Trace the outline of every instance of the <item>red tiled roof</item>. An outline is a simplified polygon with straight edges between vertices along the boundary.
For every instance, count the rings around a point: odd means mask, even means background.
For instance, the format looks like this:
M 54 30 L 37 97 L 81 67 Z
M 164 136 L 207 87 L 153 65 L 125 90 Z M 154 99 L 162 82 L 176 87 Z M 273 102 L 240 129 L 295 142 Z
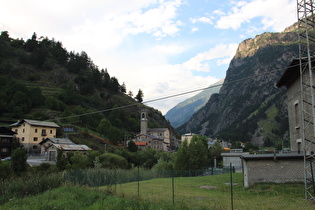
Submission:
M 148 143 L 145 142 L 133 142 L 138 146 L 144 146 Z

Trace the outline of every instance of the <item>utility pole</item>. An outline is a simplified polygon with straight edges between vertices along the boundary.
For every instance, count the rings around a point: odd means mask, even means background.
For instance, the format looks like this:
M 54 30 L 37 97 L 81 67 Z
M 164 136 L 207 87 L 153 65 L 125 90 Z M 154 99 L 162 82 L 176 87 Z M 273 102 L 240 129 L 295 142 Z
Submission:
M 300 88 L 301 96 L 300 100 L 301 106 L 301 129 L 302 148 L 304 153 L 304 174 L 305 194 L 305 198 L 315 200 L 314 174 L 313 170 L 315 157 L 314 151 L 315 145 L 315 111 L 314 104 L 315 106 L 314 98 L 315 94 L 313 76 L 315 72 L 314 63 L 311 61 L 315 59 L 314 54 L 315 39 L 314 28 L 315 24 L 314 9 L 315 4 L 313 0 L 297 0 L 298 31 L 299 46 L 300 74 Z

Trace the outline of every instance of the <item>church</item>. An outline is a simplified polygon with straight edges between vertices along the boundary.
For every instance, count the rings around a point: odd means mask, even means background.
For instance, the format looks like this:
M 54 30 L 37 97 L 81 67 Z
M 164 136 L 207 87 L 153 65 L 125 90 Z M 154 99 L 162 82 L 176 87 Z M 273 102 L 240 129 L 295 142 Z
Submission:
M 160 151 L 170 151 L 171 146 L 171 142 L 176 138 L 172 136 L 169 128 L 148 128 L 148 114 L 146 109 L 141 109 L 140 114 L 140 134 L 136 135 L 135 139 L 133 139 L 133 140 L 138 147 L 140 149 L 144 149 L 151 148 Z

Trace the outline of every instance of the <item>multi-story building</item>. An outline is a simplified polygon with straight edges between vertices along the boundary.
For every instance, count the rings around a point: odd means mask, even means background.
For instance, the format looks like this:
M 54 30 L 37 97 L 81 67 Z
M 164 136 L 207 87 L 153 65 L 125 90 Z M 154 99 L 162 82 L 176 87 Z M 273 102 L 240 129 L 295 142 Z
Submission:
M 15 144 L 14 140 L 15 138 L 16 133 L 5 127 L 0 127 L 0 157 L 3 158 L 11 156 L 11 154 L 14 148 Z
M 172 145 L 172 143 L 175 145 L 173 141 L 175 141 L 176 137 L 172 135 L 169 128 L 148 128 L 148 116 L 146 108 L 141 110 L 140 119 L 140 134 L 136 136 L 134 140 L 135 144 L 140 148 L 152 148 L 158 150 L 169 151 Z
M 20 143 L 27 149 L 29 153 L 40 153 L 41 147 L 39 143 L 46 138 L 55 138 L 57 130 L 60 126 L 53 122 L 41 121 L 24 119 L 24 120 L 19 121 L 16 123 L 10 125 L 10 126 L 12 130 L 13 131 L 17 133 L 16 137 L 18 138 Z

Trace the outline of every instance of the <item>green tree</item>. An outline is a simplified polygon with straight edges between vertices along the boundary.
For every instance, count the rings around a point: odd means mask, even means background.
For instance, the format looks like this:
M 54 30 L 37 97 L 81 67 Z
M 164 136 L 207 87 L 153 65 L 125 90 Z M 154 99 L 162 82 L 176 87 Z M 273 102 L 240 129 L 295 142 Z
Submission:
M 57 154 L 57 158 L 56 165 L 59 170 L 62 171 L 68 168 L 69 168 L 69 163 L 68 161 L 63 154 L 63 151 L 58 149 Z
M 76 151 L 72 157 L 71 158 L 72 165 L 71 168 L 74 169 L 83 169 L 87 167 L 88 165 L 88 157 L 81 152 L 80 151 Z
M 137 152 L 138 151 L 138 147 L 136 145 L 134 141 L 130 140 L 128 143 L 128 150 L 131 152 Z
M 124 82 L 123 83 L 120 87 L 120 92 L 125 93 L 126 93 L 126 86 Z
M 139 89 L 137 95 L 136 94 L 135 99 L 140 103 L 144 102 L 143 101 L 143 97 L 144 95 L 141 89 Z
M 181 145 L 179 149 L 176 154 L 175 161 L 175 169 L 180 170 L 189 170 L 190 168 L 190 154 L 187 140 L 184 140 Z
M 92 168 L 95 166 L 94 162 L 96 159 L 96 158 L 100 156 L 100 152 L 95 150 L 90 150 L 92 151 L 88 151 L 87 156 L 88 160 L 87 167 Z
M 209 149 L 209 154 L 211 163 L 214 163 L 214 159 L 216 159 L 218 162 L 222 160 L 222 158 L 221 154 L 224 150 L 218 141 L 216 141 L 214 145 L 210 148 Z
M 105 118 L 101 119 L 101 120 L 97 128 L 97 132 L 99 133 L 106 138 L 107 138 L 109 133 L 110 133 L 110 130 L 112 126 L 109 120 Z
M 137 152 L 137 156 L 138 164 L 143 167 L 149 169 L 151 169 L 158 161 L 157 151 L 151 148 L 149 148 L 144 150 L 140 150 Z
M 124 169 L 128 169 L 129 167 L 129 165 L 126 159 L 123 157 L 119 155 L 112 153 L 105 153 L 100 156 L 100 161 L 102 165 L 102 167 L 112 169 L 119 168 Z
M 206 138 L 204 137 L 195 135 L 191 140 L 189 145 L 190 169 L 197 170 L 205 168 L 209 162 L 208 155 L 208 151 L 207 146 L 204 141 Z
M 12 166 L 11 161 L 1 161 L 0 159 L 0 180 L 6 179 L 12 177 L 12 176 L 14 173 L 13 167 Z
M 12 164 L 14 172 L 18 175 L 19 175 L 23 172 L 27 170 L 27 154 L 25 149 L 23 148 L 18 148 L 14 150 L 11 156 L 12 160 Z

